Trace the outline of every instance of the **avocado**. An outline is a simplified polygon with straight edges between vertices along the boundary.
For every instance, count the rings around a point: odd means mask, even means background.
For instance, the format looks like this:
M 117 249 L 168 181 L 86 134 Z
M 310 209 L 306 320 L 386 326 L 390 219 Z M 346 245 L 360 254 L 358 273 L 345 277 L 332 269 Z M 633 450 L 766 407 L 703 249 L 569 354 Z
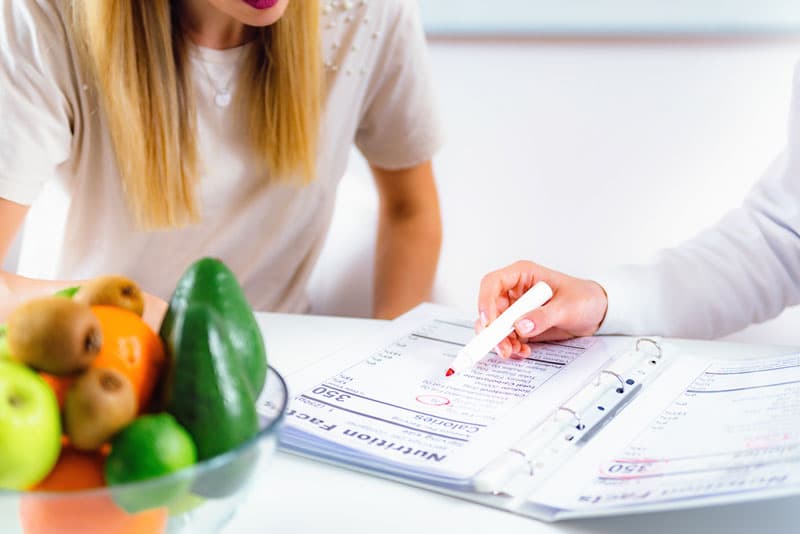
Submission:
M 204 303 L 193 303 L 185 307 L 177 318 L 166 340 L 166 351 L 170 355 L 164 391 L 165 408 L 191 435 L 197 447 L 197 456 L 200 461 L 225 453 L 255 436 L 259 428 L 255 400 L 251 393 L 251 385 L 247 380 L 246 371 L 235 356 L 235 349 L 225 322 L 216 310 Z
M 231 347 L 231 357 L 240 361 L 253 401 L 257 399 L 263 387 L 267 370 L 267 355 L 261 333 L 252 310 L 234 274 L 222 261 L 212 258 L 202 258 L 190 266 L 178 282 L 160 329 L 160 335 L 165 342 L 172 338 L 176 324 L 190 304 L 205 304 L 217 312 L 218 319 L 227 332 Z

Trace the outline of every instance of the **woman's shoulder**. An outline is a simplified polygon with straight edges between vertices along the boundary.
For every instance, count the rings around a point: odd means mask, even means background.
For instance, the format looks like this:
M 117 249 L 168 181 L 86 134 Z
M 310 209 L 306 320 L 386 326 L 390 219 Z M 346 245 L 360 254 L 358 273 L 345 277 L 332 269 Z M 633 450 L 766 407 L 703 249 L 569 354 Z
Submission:
M 66 48 L 65 40 L 67 36 L 65 20 L 66 5 L 64 0 L 0 0 L 0 40 L 4 41 L 15 54 L 34 54 Z
M 0 16 L 4 21 L 4 29 L 8 29 L 9 24 L 18 27 L 23 26 L 36 27 L 43 26 L 52 28 L 58 26 L 63 27 L 67 5 L 65 0 L 0 0 Z
M 418 23 L 419 13 L 418 0 L 373 0 L 367 4 L 368 10 L 372 10 L 377 25 L 381 26 L 380 31 L 390 31 L 403 30 L 409 27 L 409 23 L 414 24 Z
M 378 57 L 383 56 L 399 46 L 405 48 L 405 43 L 415 43 L 421 31 L 417 4 L 417 0 L 325 0 L 322 5 L 322 17 L 321 22 L 325 65 L 329 68 L 355 72 L 352 65 L 361 66 L 355 70 L 367 71 L 374 67 L 380 67 Z
M 405 21 L 418 19 L 418 0 L 325 0 L 322 5 L 323 16 L 322 21 L 324 30 L 332 30 L 339 29 L 349 33 L 362 32 L 368 32 L 376 37 L 384 33 L 402 28 Z
M 68 29 L 67 2 L 73 0 L 0 0 L 0 83 L 17 89 L 13 93 L 23 100 L 25 94 L 33 94 L 65 109 L 70 108 L 79 100 L 80 75 L 78 71 L 75 49 Z M 19 107 L 18 114 L 22 108 L 22 103 L 6 98 L 1 105 Z
M 402 16 L 408 13 L 416 13 L 418 10 L 418 0 L 373 0 L 368 2 L 367 0 L 361 0 L 359 3 L 376 10 L 376 13 L 384 13 L 391 18 L 394 17 Z

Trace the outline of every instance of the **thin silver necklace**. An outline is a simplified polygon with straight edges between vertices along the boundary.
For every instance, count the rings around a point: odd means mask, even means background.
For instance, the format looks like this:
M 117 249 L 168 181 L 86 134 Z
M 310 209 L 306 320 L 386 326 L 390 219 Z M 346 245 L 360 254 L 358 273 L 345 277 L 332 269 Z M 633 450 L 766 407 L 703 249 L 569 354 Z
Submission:
M 241 59 L 242 51 L 240 50 L 237 58 L 234 63 L 234 68 L 225 85 L 221 88 L 216 84 L 214 79 L 209 72 L 206 66 L 204 58 L 202 56 L 198 57 L 201 68 L 214 92 L 214 96 L 213 100 L 216 105 L 221 108 L 226 108 L 232 103 L 232 95 L 231 86 L 236 76 L 239 67 L 239 63 Z

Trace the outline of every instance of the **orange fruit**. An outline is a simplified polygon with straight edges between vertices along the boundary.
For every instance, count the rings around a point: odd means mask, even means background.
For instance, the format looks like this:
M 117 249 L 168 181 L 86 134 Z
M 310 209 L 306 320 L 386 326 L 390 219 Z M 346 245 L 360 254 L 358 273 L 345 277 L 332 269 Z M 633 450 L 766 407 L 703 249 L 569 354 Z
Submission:
M 24 534 L 160 534 L 166 531 L 168 512 L 166 508 L 159 508 L 133 514 L 129 514 L 117 506 L 110 494 L 101 492 L 92 495 L 70 494 L 47 496 L 27 496 L 22 499 L 20 506 L 20 519 Z
M 117 505 L 107 490 L 98 490 L 88 493 L 79 491 L 104 486 L 103 470 L 104 456 L 99 453 L 86 453 L 65 447 L 56 465 L 47 478 L 36 486 L 31 493 L 24 495 L 20 504 L 20 520 L 25 534 L 155 534 L 164 532 L 168 517 L 166 508 L 153 509 L 135 514 L 129 514 Z M 45 491 L 56 492 L 77 492 L 56 494 L 36 493 Z
M 103 338 L 102 349 L 92 364 L 93 367 L 112 368 L 121 372 L 129 378 L 137 395 L 140 413 L 147 406 L 166 362 L 163 344 L 160 338 L 141 317 L 132 312 L 122 308 L 107 306 L 93 306 L 92 310 L 100 321 Z
M 34 491 L 74 491 L 101 487 L 105 485 L 103 473 L 104 458 L 101 454 L 81 452 L 70 448 L 63 448 L 60 456 L 56 464 L 47 477 L 33 488 Z
M 60 377 L 42 372 L 41 371 L 40 375 L 50 387 L 54 390 L 58 402 L 59 408 L 63 408 L 64 399 L 68 390 L 74 379 L 73 377 Z
M 102 348 L 90 367 L 112 368 L 121 372 L 129 379 L 136 393 L 140 413 L 147 407 L 166 361 L 163 345 L 158 335 L 137 315 L 125 309 L 109 306 L 92 306 L 92 310 L 99 320 L 103 337 Z M 61 407 L 66 392 L 73 381 L 74 377 L 59 377 L 43 374 L 44 379 L 53 387 Z

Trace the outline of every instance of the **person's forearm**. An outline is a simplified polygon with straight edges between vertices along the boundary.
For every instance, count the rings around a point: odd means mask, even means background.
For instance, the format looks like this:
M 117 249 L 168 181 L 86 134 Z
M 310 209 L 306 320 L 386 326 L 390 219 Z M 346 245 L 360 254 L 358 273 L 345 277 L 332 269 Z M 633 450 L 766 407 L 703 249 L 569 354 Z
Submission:
M 664 252 L 652 265 L 623 267 L 597 280 L 608 291 L 608 314 L 600 333 L 651 334 L 684 337 L 714 337 L 728 334 L 755 322 L 760 322 L 778 315 L 785 307 L 800 304 L 800 152 L 797 147 L 800 142 L 800 68 L 796 72 L 788 141 L 785 150 L 750 193 L 742 206 L 731 211 L 716 225 L 680 246 Z
M 429 210 L 404 217 L 382 215 L 379 225 L 376 253 L 374 302 L 373 316 L 386 319 L 396 317 L 418 304 L 430 298 L 437 266 L 441 242 L 441 225 L 438 211 Z
M 0 272 L 0 322 L 2 322 L 12 307 L 14 306 L 15 302 L 12 292 L 6 273 Z
M 755 322 L 760 322 L 776 316 L 786 307 L 800 303 L 800 219 L 781 216 L 786 213 L 772 206 L 762 206 L 765 201 L 777 198 L 789 204 L 795 200 L 784 192 L 767 194 L 756 190 L 742 207 L 733 210 L 718 224 L 677 248 L 664 251 L 653 264 L 621 267 L 596 279 L 608 291 L 608 314 L 600 332 L 607 334 L 655 334 L 679 337 L 710 338 L 726 335 Z
M 54 281 L 28 278 L 0 271 L 0 324 L 4 323 L 6 319 L 16 306 L 30 299 L 52 295 L 63 289 L 81 284 L 81 281 Z M 157 330 L 165 313 L 167 305 L 162 299 L 144 292 L 145 305 L 143 318 L 153 329 Z
M 373 314 L 376 318 L 394 318 L 430 297 L 437 266 L 441 241 L 441 222 L 438 198 L 431 160 L 406 168 L 390 170 L 372 166 L 380 201 L 375 268 Z
M 44 295 L 52 294 L 73 284 L 65 281 L 53 281 L 33 279 L 27 278 L 6 272 L 0 270 L 0 322 L 3 322 L 10 312 L 20 303 L 28 299 Z

